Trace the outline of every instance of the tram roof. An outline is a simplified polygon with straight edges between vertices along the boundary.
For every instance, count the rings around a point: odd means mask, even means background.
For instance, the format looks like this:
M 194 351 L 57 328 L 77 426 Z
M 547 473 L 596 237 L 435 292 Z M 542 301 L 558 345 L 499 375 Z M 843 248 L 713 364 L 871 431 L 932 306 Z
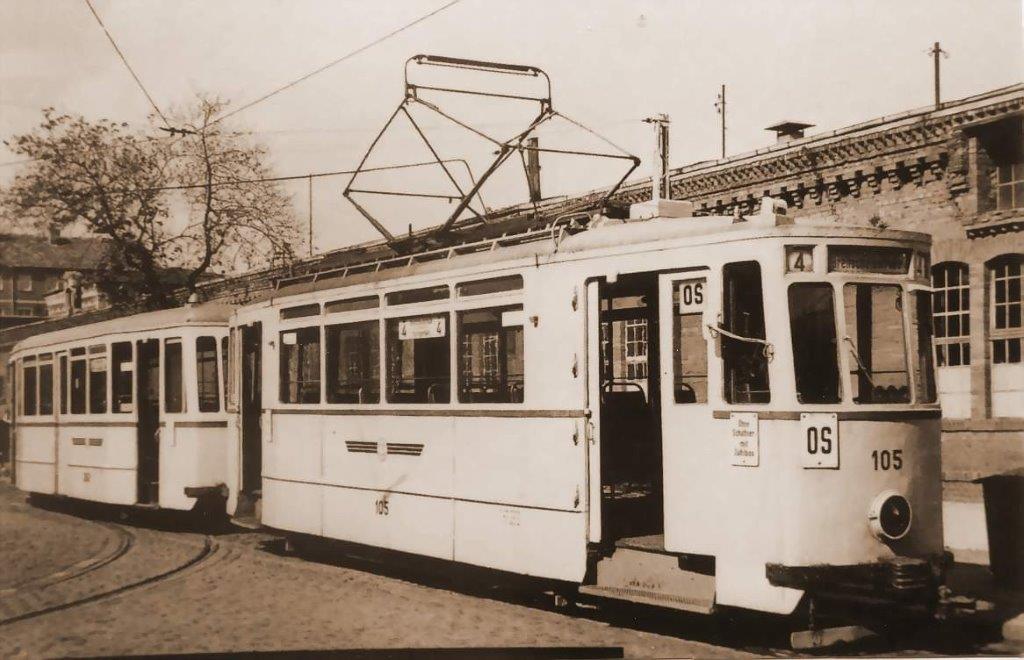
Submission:
M 903 230 L 883 229 L 867 225 L 849 225 L 803 219 L 755 215 L 738 222 L 733 216 L 708 216 L 677 218 L 660 217 L 633 221 L 610 221 L 573 233 L 567 233 L 556 244 L 557 228 L 484 240 L 476 244 L 462 245 L 356 265 L 306 276 L 307 280 L 285 285 L 264 295 L 263 302 L 311 292 L 393 280 L 410 276 L 519 260 L 608 249 L 637 247 L 645 244 L 662 246 L 668 241 L 692 239 L 694 246 L 741 240 L 780 237 L 800 237 L 885 240 L 930 244 L 931 238 L 928 234 Z
M 114 334 L 149 331 L 166 328 L 193 325 L 211 325 L 226 324 L 235 306 L 219 303 L 207 303 L 200 305 L 188 305 L 176 308 L 160 310 L 115 318 L 94 323 L 67 328 L 26 338 L 15 345 L 12 354 L 41 348 Z

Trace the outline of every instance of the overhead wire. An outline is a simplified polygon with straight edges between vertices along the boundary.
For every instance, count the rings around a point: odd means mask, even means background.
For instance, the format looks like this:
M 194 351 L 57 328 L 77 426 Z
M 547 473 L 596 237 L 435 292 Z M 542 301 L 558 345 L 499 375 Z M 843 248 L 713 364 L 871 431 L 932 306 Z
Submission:
M 210 188 L 234 185 L 301 180 L 356 174 L 356 170 L 341 170 L 272 177 L 266 177 L 251 179 L 235 179 L 199 184 L 189 184 L 141 188 L 117 189 L 110 192 L 124 194 L 146 192 L 153 192 Z M 359 173 L 407 169 L 439 164 L 437 160 L 423 162 L 367 168 L 358 171 Z M 448 162 L 462 159 L 446 159 L 442 162 Z
M 170 123 L 144 85 L 141 80 L 132 67 L 98 14 L 92 4 L 91 0 L 84 0 L 90 11 L 104 32 L 117 54 L 128 71 L 157 114 L 166 126 L 170 127 Z
M 323 66 L 265 94 L 254 100 L 211 120 L 210 125 L 217 123 L 252 107 L 292 87 L 373 47 L 456 5 L 463 0 L 451 0 L 442 6 L 352 51 Z

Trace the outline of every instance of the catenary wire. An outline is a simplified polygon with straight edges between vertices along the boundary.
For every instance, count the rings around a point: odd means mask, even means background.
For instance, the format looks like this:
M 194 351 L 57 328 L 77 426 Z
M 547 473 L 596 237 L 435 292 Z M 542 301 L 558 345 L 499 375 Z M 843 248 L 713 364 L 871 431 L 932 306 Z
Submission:
M 160 109 L 132 67 L 98 14 L 94 8 L 90 0 L 84 0 L 89 9 L 102 29 L 119 57 L 157 114 L 166 126 L 170 127 L 170 123 Z
M 258 98 L 240 107 L 230 111 L 211 121 L 210 126 L 254 106 L 326 70 L 355 56 L 446 10 L 461 2 L 463 0 L 450 0 L 448 3 L 366 44 L 319 68 L 265 94 Z

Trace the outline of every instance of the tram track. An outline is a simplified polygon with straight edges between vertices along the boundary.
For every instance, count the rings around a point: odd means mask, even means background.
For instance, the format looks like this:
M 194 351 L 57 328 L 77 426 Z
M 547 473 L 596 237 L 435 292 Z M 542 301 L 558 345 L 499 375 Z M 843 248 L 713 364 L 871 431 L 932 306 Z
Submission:
M 204 536 L 201 547 L 184 561 L 158 573 L 82 595 L 50 602 L 53 595 L 47 590 L 87 578 L 103 568 L 110 566 L 131 556 L 133 550 L 138 548 L 138 537 L 135 532 L 121 525 L 112 523 L 98 523 L 117 531 L 117 541 L 111 551 L 102 553 L 60 571 L 0 591 L 0 628 L 5 626 L 82 606 L 115 598 L 128 593 L 154 587 L 163 583 L 186 576 L 203 569 L 225 555 L 221 545 L 208 535 Z

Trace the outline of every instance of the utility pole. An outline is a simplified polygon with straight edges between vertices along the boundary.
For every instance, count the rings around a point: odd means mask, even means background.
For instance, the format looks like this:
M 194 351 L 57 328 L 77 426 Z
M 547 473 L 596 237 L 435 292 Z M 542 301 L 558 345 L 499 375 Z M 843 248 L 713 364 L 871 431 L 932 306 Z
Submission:
M 717 111 L 721 116 L 721 158 L 724 159 L 726 155 L 726 89 L 725 84 L 721 84 L 721 90 L 717 98 L 715 105 Z
M 311 174 L 308 178 L 308 249 L 309 257 L 313 257 L 313 178 Z
M 928 51 L 933 56 L 934 72 L 934 94 L 935 110 L 941 109 L 940 82 L 940 55 L 948 57 L 948 52 L 941 49 L 939 42 L 934 42 L 933 48 Z
M 660 113 L 642 121 L 655 125 L 655 145 L 652 174 L 652 200 L 656 203 L 662 199 L 671 199 L 669 183 L 669 128 L 670 120 L 668 114 Z

